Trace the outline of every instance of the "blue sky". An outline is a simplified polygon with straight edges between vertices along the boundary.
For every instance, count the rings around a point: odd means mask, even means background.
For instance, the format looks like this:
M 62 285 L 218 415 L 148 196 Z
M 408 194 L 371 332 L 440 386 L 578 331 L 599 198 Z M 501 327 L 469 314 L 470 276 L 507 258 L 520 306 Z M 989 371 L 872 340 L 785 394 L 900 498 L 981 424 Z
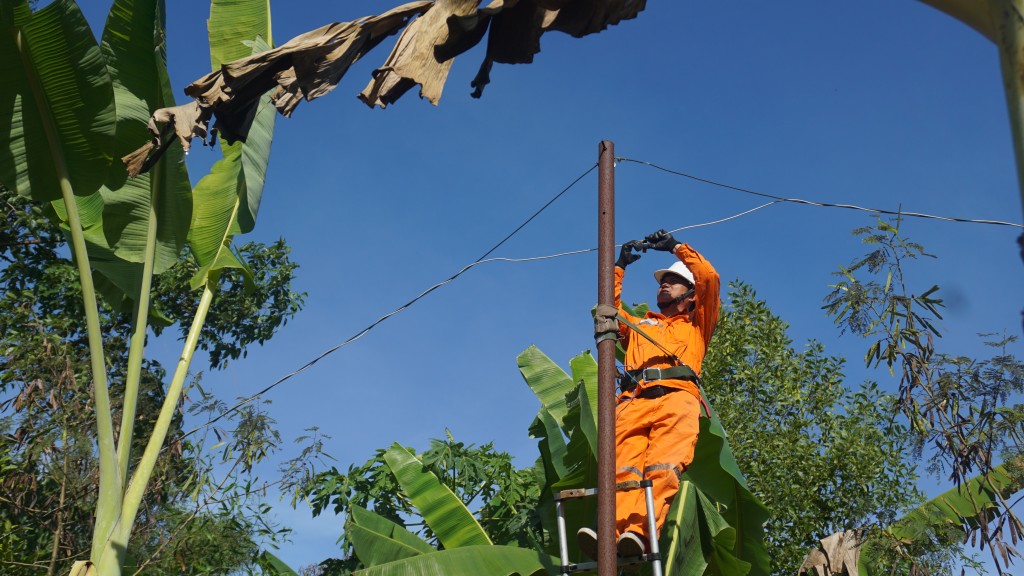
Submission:
M 386 110 L 371 110 L 355 98 L 391 49 L 387 41 L 351 69 L 335 92 L 299 106 L 292 119 L 279 118 L 257 228 L 239 241 L 287 239 L 300 266 L 298 288 L 308 292 L 306 308 L 269 343 L 202 381 L 226 401 L 253 393 L 353 335 L 486 252 L 596 161 L 599 140 L 613 140 L 617 155 L 778 196 L 969 218 L 1022 221 L 996 49 L 977 33 L 915 0 L 842 2 L 791 0 L 784 2 L 651 2 L 638 18 L 580 40 L 555 32 L 542 37 L 542 50 L 532 65 L 496 65 L 482 100 L 471 99 L 469 84 L 483 56 L 479 48 L 457 58 L 438 108 L 410 93 Z M 539 406 L 516 370 L 515 355 L 533 343 L 561 364 L 592 345 L 590 309 L 596 300 L 596 252 L 528 263 L 488 263 L 475 268 L 268 394 L 270 409 L 287 439 L 314 425 L 333 438 L 328 448 L 341 470 L 395 441 L 421 448 L 448 429 L 462 442 L 492 442 L 528 466 L 537 455 L 526 429 Z M 847 377 L 852 386 L 869 378 L 894 387 L 888 372 L 860 370 L 866 343 L 840 333 L 820 309 L 835 270 L 864 251 L 849 230 L 873 222 L 867 212 L 788 205 L 772 206 L 733 220 L 676 234 L 706 255 L 725 280 L 743 279 L 787 322 L 797 347 L 812 338 L 851 360 Z M 937 282 L 948 304 L 940 350 L 963 355 L 984 355 L 977 332 L 1021 332 L 1024 273 L 1014 241 L 1020 229 L 910 219 L 903 231 L 940 257 L 911 269 L 918 292 Z M 763 199 L 686 180 L 633 163 L 620 163 L 616 171 L 617 242 L 725 218 L 764 204 Z M 593 172 L 493 254 L 516 259 L 596 247 L 597 177 Z M 168 6 L 169 65 L 176 92 L 209 70 L 205 1 L 177 0 Z M 278 43 L 324 24 L 382 12 L 400 2 L 272 2 L 274 39 Z M 296 531 L 280 556 L 296 568 L 336 554 L 342 518 L 310 516 L 281 504 L 278 518 Z M 634 303 L 654 298 L 652 271 L 671 261 L 650 252 L 628 270 L 624 298 Z M 187 160 L 194 183 L 220 153 L 197 145 Z M 109 1 L 82 1 L 98 35 Z M 165 365 L 173 365 L 179 345 L 160 341 L 152 350 Z

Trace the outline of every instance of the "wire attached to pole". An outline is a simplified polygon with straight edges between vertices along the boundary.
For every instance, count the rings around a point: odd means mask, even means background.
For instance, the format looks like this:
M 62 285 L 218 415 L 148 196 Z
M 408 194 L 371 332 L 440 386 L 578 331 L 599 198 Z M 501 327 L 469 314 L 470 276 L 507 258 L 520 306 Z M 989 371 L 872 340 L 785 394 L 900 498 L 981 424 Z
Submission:
M 286 375 L 259 391 L 245 398 L 204 424 L 192 429 L 178 437 L 179 441 L 200 430 L 210 426 L 221 419 L 260 397 L 287 380 L 303 372 L 327 356 L 359 339 L 385 320 L 408 308 L 427 295 L 440 287 L 453 281 L 471 268 L 483 262 L 485 258 L 491 254 L 521 230 L 541 213 L 590 173 L 597 168 L 597 162 L 577 177 L 550 200 L 500 241 L 473 262 L 458 271 L 447 279 L 432 286 L 405 304 L 386 314 L 343 342 L 327 350 L 301 367 Z
M 433 291 L 451 282 L 473 267 L 487 262 L 521 262 L 536 261 L 586 253 L 595 252 L 597 247 L 543 256 L 520 258 L 486 258 L 520 231 L 548 207 L 576 185 L 581 180 L 597 168 L 596 162 L 500 241 L 473 262 L 465 266 L 447 279 L 432 286 L 405 304 L 386 314 L 343 342 L 327 350 L 301 367 L 282 377 L 258 392 L 243 399 L 206 423 L 191 430 L 178 437 L 178 441 L 211 425 L 245 405 L 257 399 L 282 383 L 306 370 L 325 357 L 361 338 L 382 322 L 406 309 Z M 871 213 L 920 218 L 962 223 L 971 223 L 1024 228 L 1022 224 L 1001 221 L 939 216 L 921 213 L 868 208 L 847 204 L 837 204 L 782 197 L 715 181 L 664 167 L 651 162 L 617 156 L 616 161 L 635 163 L 699 182 L 748 194 L 772 199 L 772 201 L 734 215 L 714 221 L 685 226 L 669 231 L 675 232 L 718 224 L 744 216 L 767 207 L 781 203 L 793 203 L 818 207 L 851 209 Z

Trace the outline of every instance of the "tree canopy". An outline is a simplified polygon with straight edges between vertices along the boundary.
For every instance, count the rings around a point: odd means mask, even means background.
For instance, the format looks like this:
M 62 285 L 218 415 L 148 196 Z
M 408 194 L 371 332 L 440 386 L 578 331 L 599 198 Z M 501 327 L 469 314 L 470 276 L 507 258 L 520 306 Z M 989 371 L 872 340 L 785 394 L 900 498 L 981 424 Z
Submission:
M 725 306 L 704 364 L 704 388 L 726 427 L 735 455 L 752 489 L 771 511 L 765 535 L 773 565 L 772 574 L 793 574 L 817 540 L 842 528 L 872 524 L 888 525 L 906 509 L 922 502 L 916 483 L 917 476 L 904 429 L 890 424 L 894 400 L 871 382 L 854 387 L 844 380 L 844 358 L 826 355 L 823 344 L 811 341 L 798 351 L 787 334 L 788 326 L 747 283 L 731 282 Z

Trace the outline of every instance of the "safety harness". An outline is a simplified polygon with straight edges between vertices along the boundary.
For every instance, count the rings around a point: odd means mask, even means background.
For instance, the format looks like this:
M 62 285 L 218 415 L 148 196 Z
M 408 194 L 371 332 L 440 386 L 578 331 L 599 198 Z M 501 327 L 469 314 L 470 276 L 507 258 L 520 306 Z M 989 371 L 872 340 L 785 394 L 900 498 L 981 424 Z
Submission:
M 650 342 L 679 365 L 667 368 L 649 368 L 632 371 L 626 370 L 624 375 L 620 379 L 620 388 L 627 392 L 636 388 L 640 380 L 648 382 L 671 379 L 686 380 L 696 384 L 700 393 L 700 403 L 706 415 L 710 418 L 710 410 L 704 398 L 705 394 L 700 377 L 676 355 L 646 333 L 620 313 L 617 307 L 605 304 L 599 304 L 596 308 L 594 321 L 595 331 L 595 343 L 599 343 L 605 340 L 617 340 L 619 332 L 619 322 L 623 323 L 632 330 Z M 658 397 L 663 396 L 664 392 L 648 397 Z

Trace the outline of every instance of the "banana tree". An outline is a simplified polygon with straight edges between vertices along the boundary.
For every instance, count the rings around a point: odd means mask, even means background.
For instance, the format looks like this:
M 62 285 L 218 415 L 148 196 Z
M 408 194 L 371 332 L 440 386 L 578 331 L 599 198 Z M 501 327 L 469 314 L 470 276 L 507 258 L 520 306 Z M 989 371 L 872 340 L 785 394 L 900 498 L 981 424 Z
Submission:
M 588 352 L 570 360 L 570 375 L 532 346 L 517 357 L 519 368 L 525 380 L 542 404 L 529 432 L 539 441 L 540 456 L 533 468 L 543 489 L 536 505 L 543 527 L 543 542 L 537 542 L 537 550 L 493 545 L 484 530 L 458 498 L 406 448 L 393 444 L 384 457 L 401 488 L 439 540 L 441 551 L 388 518 L 357 506 L 349 506 L 346 530 L 357 556 L 366 568 L 359 574 L 483 574 L 501 576 L 550 572 L 558 562 L 552 493 L 557 490 L 594 486 L 596 467 L 596 416 L 597 364 Z M 750 493 L 733 459 L 717 417 L 713 414 L 703 420 L 694 462 L 685 477 L 660 536 L 667 574 L 675 576 L 768 574 L 768 560 L 761 539 L 761 528 L 767 513 L 763 505 Z M 596 504 L 585 499 L 567 507 L 567 534 L 593 521 Z M 582 558 L 572 545 L 575 561 Z
M 693 462 L 682 478 L 680 489 L 660 535 L 660 544 L 665 560 L 665 574 L 669 576 L 694 576 L 704 574 L 767 574 L 769 569 L 767 556 L 762 540 L 762 526 L 767 517 L 767 510 L 750 491 L 732 455 L 717 415 L 711 410 L 708 418 L 701 418 L 701 428 Z M 594 487 L 596 479 L 596 447 L 597 363 L 588 352 L 570 360 L 571 377 L 535 347 L 530 347 L 517 358 L 522 376 L 541 401 L 542 406 L 530 429 L 533 436 L 538 438 L 541 458 L 535 468 L 543 475 L 539 482 L 548 489 L 544 493 L 571 488 Z M 596 513 L 596 503 L 585 502 L 573 507 L 567 506 L 566 523 L 570 534 L 583 525 L 592 523 Z M 553 511 L 545 509 L 542 518 L 547 534 L 554 536 L 555 521 Z M 558 545 L 549 538 L 547 546 Z M 546 502 L 541 503 L 546 508 L 553 508 Z M 563 462 L 555 461 L 560 454 Z
M 134 519 L 165 440 L 222 269 L 247 267 L 232 250 L 232 238 L 253 228 L 260 203 L 275 114 L 271 100 L 288 115 L 302 96 L 310 100 L 331 90 L 352 62 L 421 13 L 432 12 L 404 31 L 400 47 L 419 35 L 433 38 L 411 53 L 396 49 L 387 67 L 395 72 L 376 76 L 368 103 L 385 106 L 417 82 L 439 93 L 452 58 L 479 42 L 488 28 L 504 30 L 522 25 L 498 7 L 479 19 L 475 1 L 413 2 L 384 14 L 344 26 L 329 26 L 301 38 L 299 44 L 261 60 L 298 57 L 295 48 L 319 63 L 326 55 L 342 59 L 330 66 L 313 66 L 326 77 L 300 78 L 281 88 L 275 83 L 289 74 L 274 74 L 275 82 L 247 83 L 241 102 L 227 102 L 217 110 L 217 128 L 231 143 L 222 143 L 223 157 L 192 191 L 179 149 L 170 145 L 177 135 L 184 141 L 194 135 L 196 127 L 182 111 L 196 112 L 200 106 L 175 107 L 164 60 L 164 0 L 115 0 L 99 45 L 74 0 L 58 0 L 35 12 L 26 0 L 11 0 L 0 5 L 0 65 L 6 84 L 0 111 L 0 131 L 8 137 L 0 152 L 0 182 L 20 194 L 45 204 L 51 216 L 64 224 L 80 276 L 87 319 L 98 436 L 99 492 L 91 558 L 78 569 L 117 575 L 125 554 Z M 200 267 L 190 284 L 202 294 L 154 431 L 139 462 L 133 464 L 129 455 L 147 325 L 161 319 L 150 310 L 149 293 L 153 276 L 166 270 L 186 246 Z M 252 60 L 272 47 L 267 0 L 213 0 L 209 22 L 213 84 L 218 86 L 229 63 Z M 113 308 L 132 313 L 134 325 L 120 428 L 115 426 L 97 310 L 100 294 Z M 618 7 L 595 20 L 587 10 L 549 11 L 548 28 L 531 27 L 527 35 L 534 40 L 549 28 L 582 37 L 636 15 L 641 4 Z M 491 47 L 476 86 L 481 89 L 492 62 L 529 62 L 537 51 L 535 40 Z M 146 169 L 126 172 L 114 158 L 137 160 Z M 140 157 L 128 144 L 150 140 Z M 454 35 L 447 35 L 449 16 L 458 17 Z M 340 41 L 360 44 L 335 53 Z M 434 50 L 434 42 L 446 44 L 443 56 Z M 150 118 L 165 128 L 150 130 Z M 287 91 L 287 107 L 277 92 Z M 586 0 L 567 3 L 582 6 Z
M 6 84 L 0 104 L 0 131 L 8 137 L 0 149 L 0 183 L 40 203 L 67 233 L 80 276 L 87 322 L 98 435 L 99 491 L 90 560 L 77 569 L 103 575 L 119 574 L 134 521 L 173 417 L 221 269 L 245 266 L 230 250 L 232 235 L 253 228 L 268 157 L 273 114 L 258 114 L 249 142 L 224 148 L 224 158 L 192 191 L 179 151 L 167 150 L 168 158 L 148 174 L 132 180 L 113 158 L 126 154 L 146 135 L 150 111 L 173 105 L 166 65 L 163 0 L 115 0 L 99 44 L 74 0 L 59 0 L 34 13 L 25 0 L 0 4 L 0 65 Z M 177 260 L 187 242 L 201 269 L 192 282 L 202 297 L 156 425 L 141 459 L 133 465 L 129 458 L 147 326 L 150 322 L 149 292 L 153 276 L 164 271 Z M 212 2 L 210 25 L 214 64 L 269 48 L 271 42 L 268 7 L 266 1 Z M 115 308 L 132 312 L 133 326 L 120 427 L 116 437 L 98 314 L 99 293 Z

